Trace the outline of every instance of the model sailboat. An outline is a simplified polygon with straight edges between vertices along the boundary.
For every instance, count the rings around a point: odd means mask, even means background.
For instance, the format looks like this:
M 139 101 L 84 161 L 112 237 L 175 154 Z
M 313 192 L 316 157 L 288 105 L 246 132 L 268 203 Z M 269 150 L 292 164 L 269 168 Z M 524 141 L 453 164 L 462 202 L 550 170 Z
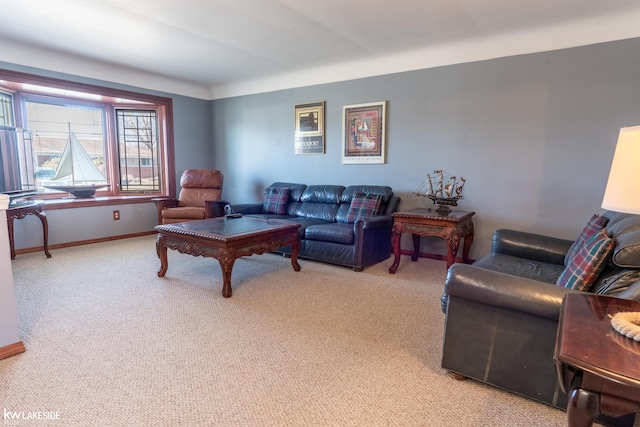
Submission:
M 92 197 L 98 189 L 109 186 L 104 175 L 100 171 L 94 163 L 73 132 L 70 129 L 67 142 L 54 176 L 50 179 L 50 184 L 44 186 L 47 188 L 68 192 L 79 198 L 83 198 Z
M 419 197 L 427 197 L 432 200 L 436 207 L 436 211 L 442 215 L 446 215 L 451 211 L 450 206 L 457 206 L 457 201 L 462 198 L 462 191 L 466 182 L 466 178 L 453 176 L 446 177 L 442 169 L 438 170 L 434 170 L 433 175 L 427 173 L 426 182 L 426 189 L 421 193 L 413 193 Z

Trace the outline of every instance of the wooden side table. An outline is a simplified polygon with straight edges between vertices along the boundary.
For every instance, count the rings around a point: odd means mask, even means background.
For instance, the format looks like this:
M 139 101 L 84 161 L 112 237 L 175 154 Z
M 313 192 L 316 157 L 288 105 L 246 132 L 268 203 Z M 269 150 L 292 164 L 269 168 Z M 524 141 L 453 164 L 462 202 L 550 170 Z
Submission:
M 554 358 L 561 388 L 569 397 L 567 408 L 569 426 L 591 426 L 598 416 L 602 415 L 618 419 L 615 425 L 633 425 L 635 415 L 639 407 L 640 397 L 640 343 L 621 335 L 612 328 L 610 316 L 622 311 L 640 311 L 640 303 L 635 301 L 586 293 L 572 294 L 565 295 L 559 322 Z
M 44 251 L 47 258 L 51 258 L 51 255 L 48 250 L 48 223 L 45 212 L 42 212 L 41 204 L 37 202 L 27 203 L 11 206 L 6 210 L 10 248 L 11 259 L 15 259 L 16 255 L 14 245 L 14 219 L 22 219 L 29 215 L 34 215 L 40 219 L 43 229 L 43 241 Z
M 447 270 L 454 262 L 458 251 L 460 240 L 464 238 L 463 253 L 463 261 L 467 264 L 469 251 L 474 237 L 474 229 L 472 218 L 475 212 L 461 211 L 453 211 L 446 215 L 442 215 L 431 209 L 419 208 L 408 211 L 393 213 L 394 222 L 392 230 L 392 246 L 395 259 L 388 273 L 395 274 L 400 261 L 400 243 L 402 233 L 412 233 L 413 237 L 414 251 L 412 255 L 412 261 L 417 261 L 419 257 L 420 237 L 434 236 L 446 239 L 448 248 L 447 261 Z

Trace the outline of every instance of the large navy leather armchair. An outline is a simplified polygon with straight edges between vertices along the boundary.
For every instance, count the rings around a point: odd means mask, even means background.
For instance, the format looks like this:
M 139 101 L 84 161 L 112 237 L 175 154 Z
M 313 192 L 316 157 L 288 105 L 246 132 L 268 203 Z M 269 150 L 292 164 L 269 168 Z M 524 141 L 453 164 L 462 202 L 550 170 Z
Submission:
M 442 366 L 457 378 L 471 378 L 565 410 L 568 398 L 560 389 L 553 357 L 559 317 L 564 294 L 580 291 L 557 286 L 556 281 L 565 268 L 565 257 L 573 241 L 511 230 L 499 230 L 494 233 L 491 253 L 480 258 L 473 265 L 455 264 L 448 270 L 441 305 L 446 316 L 443 347 Z M 595 293 L 640 301 L 640 216 L 607 212 L 603 216 L 610 218 L 606 228 L 614 240 L 614 251 L 611 260 L 588 291 Z M 600 420 L 612 425 L 633 425 L 633 416 L 622 419 Z

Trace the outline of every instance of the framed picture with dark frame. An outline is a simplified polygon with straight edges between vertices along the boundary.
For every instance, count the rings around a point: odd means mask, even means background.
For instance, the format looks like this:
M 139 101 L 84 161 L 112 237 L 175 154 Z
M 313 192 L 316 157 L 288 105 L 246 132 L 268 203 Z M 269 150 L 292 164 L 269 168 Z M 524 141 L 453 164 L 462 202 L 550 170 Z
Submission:
M 324 101 L 295 105 L 295 154 L 324 154 L 325 150 L 324 137 Z
M 348 105 L 343 106 L 342 123 L 342 164 L 385 164 L 386 140 L 385 136 L 386 128 L 385 123 L 386 101 L 380 101 L 371 103 Z

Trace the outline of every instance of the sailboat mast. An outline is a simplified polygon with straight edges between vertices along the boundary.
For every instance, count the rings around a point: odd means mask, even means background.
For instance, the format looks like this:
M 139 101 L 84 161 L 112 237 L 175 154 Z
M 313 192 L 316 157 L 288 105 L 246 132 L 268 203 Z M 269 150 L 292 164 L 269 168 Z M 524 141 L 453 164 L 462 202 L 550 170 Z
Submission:
M 75 165 L 73 151 L 73 142 L 71 138 L 71 131 L 70 122 L 68 122 L 68 137 L 70 148 L 71 168 L 71 179 L 72 185 L 75 185 Z

